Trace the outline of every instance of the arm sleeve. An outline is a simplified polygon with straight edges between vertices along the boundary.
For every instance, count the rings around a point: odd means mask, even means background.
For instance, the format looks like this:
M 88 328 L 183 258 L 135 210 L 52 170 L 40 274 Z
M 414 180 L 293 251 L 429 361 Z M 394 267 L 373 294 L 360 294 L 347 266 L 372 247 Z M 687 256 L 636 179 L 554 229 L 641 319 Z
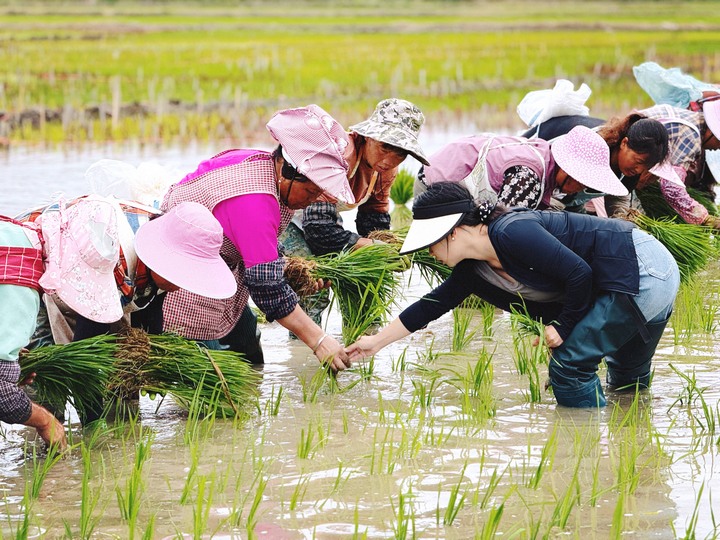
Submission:
M 278 259 L 277 239 L 280 222 L 279 206 L 275 197 L 269 194 L 259 193 L 238 196 L 221 202 L 213 210 L 213 214 L 223 227 L 224 234 L 233 244 L 241 255 L 246 268 L 262 263 Z
M 358 211 L 356 218 L 356 225 L 358 232 L 361 236 L 366 237 L 372 232 L 378 230 L 389 230 L 390 228 L 391 217 L 389 213 L 367 213 Z
M 502 185 L 498 194 L 498 201 L 508 207 L 519 206 L 530 208 L 537 208 L 541 201 L 541 192 L 542 182 L 538 175 L 531 168 L 521 165 L 511 167 L 505 171 Z
M 245 282 L 248 287 L 251 297 L 260 310 L 265 314 L 269 322 L 283 318 L 293 311 L 298 302 L 298 297 L 289 285 L 284 275 L 284 259 L 278 257 L 276 260 L 255 265 L 245 271 Z
M 354 246 L 360 238 L 358 234 L 345 230 L 342 225 L 342 221 L 337 211 L 336 205 L 328 202 L 317 202 L 308 206 L 303 212 L 303 228 L 308 245 L 314 255 L 321 255 L 338 252 L 347 247 Z
M 493 241 L 497 251 L 499 246 L 508 246 L 502 252 L 501 261 L 506 270 L 515 266 L 523 267 L 527 270 L 537 273 L 557 283 L 559 289 L 564 291 L 565 297 L 562 308 L 554 325 L 561 338 L 565 340 L 576 324 L 589 310 L 593 295 L 593 277 L 592 270 L 588 263 L 564 245 L 538 222 L 525 220 L 508 223 Z
M 680 216 L 685 222 L 693 224 L 700 224 L 708 217 L 708 211 L 704 206 L 692 198 L 687 191 L 686 187 L 678 185 L 679 184 L 664 179 L 660 179 L 660 186 L 663 196 L 667 202 Z

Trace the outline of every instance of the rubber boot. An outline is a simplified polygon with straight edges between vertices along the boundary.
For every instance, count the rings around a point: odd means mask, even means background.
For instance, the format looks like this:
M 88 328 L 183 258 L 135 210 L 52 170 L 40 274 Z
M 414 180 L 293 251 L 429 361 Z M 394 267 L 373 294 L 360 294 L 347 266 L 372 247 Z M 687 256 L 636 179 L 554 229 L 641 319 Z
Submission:
M 651 366 L 652 358 L 669 320 L 669 318 L 660 322 L 646 324 L 650 338 L 646 343 L 639 335 L 635 336 L 623 346 L 614 354 L 606 356 L 607 369 L 606 381 L 609 389 L 634 391 L 636 388 L 645 389 L 650 386 Z
M 620 297 L 620 293 L 611 293 L 599 296 L 590 311 L 577 324 L 562 345 L 553 351 L 549 367 L 550 381 L 558 404 L 570 407 L 600 407 L 607 404 L 596 372 L 602 358 L 617 351 L 638 333 L 638 321 L 628 307 L 626 299 Z

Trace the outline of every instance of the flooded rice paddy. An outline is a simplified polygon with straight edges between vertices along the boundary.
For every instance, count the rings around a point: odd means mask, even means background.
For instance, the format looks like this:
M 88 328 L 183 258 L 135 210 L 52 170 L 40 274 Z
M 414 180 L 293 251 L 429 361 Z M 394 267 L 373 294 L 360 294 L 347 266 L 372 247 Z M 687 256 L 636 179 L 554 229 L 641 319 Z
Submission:
M 336 387 L 320 376 L 317 362 L 304 344 L 290 340 L 286 330 L 277 324 L 262 325 L 266 364 L 262 369 L 258 406 L 244 422 L 193 419 L 170 402 L 141 396 L 138 421 L 110 424 L 108 431 L 85 432 L 72 414 L 71 437 L 76 449 L 49 469 L 35 498 L 28 491 L 46 463 L 43 446 L 30 430 L 4 427 L 0 445 L 0 537 L 55 538 L 449 538 L 711 538 L 720 537 L 720 428 L 720 339 L 715 322 L 703 331 L 674 317 L 655 354 L 653 388 L 639 395 L 608 393 L 608 407 L 600 410 L 574 410 L 557 407 L 551 394 L 541 390 L 539 402 L 531 402 L 530 376 L 518 373 L 516 361 L 519 349 L 509 316 L 496 311 L 489 335 L 484 335 L 479 311 L 471 318 L 465 350 L 450 354 L 455 326 L 450 314 L 337 378 Z M 99 157 L 116 157 L 106 149 L 78 153 L 8 154 L 3 164 L 3 200 L 0 213 L 14 213 L 39 202 L 61 188 L 70 196 L 86 192 L 82 172 Z M 147 153 L 124 149 L 121 158 L 133 163 L 156 157 L 188 171 L 211 152 L 196 148 Z M 396 312 L 427 291 L 429 286 L 415 273 L 405 274 L 406 284 Z M 703 274 L 705 303 L 716 312 L 719 268 L 716 262 Z M 330 312 L 327 331 L 340 336 L 338 311 Z M 546 378 L 546 366 L 539 366 L 540 382 Z M 683 304 L 675 315 L 693 307 Z

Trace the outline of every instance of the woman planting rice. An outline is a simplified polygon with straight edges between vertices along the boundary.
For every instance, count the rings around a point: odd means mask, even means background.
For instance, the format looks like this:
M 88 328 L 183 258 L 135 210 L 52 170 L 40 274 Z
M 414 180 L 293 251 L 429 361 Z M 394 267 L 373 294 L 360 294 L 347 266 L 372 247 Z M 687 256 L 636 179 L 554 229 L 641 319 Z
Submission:
M 279 255 L 277 239 L 291 219 L 294 210 L 304 208 L 324 195 L 352 204 L 354 196 L 347 180 L 348 165 L 342 154 L 349 143 L 347 135 L 339 124 L 318 105 L 279 111 L 266 126 L 279 145 L 273 153 L 247 149 L 226 151 L 200 164 L 198 169 L 170 188 L 163 203 L 163 209 L 170 209 L 184 201 L 195 201 L 207 207 L 220 222 L 225 236 L 221 252 L 234 274 L 238 286 L 236 295 L 226 301 L 210 301 L 186 291 L 170 292 L 164 306 L 165 328 L 189 338 L 205 341 L 212 348 L 228 347 L 241 353 L 250 333 L 255 337 L 255 328 L 241 319 L 250 295 L 270 321 L 276 320 L 295 334 L 308 345 L 320 361 L 329 361 L 334 369 L 343 369 L 350 363 L 340 343 L 327 334 L 304 313 L 284 276 L 284 259 Z
M 553 193 L 569 209 L 581 209 L 588 200 L 605 195 L 627 198 L 628 188 L 617 176 L 636 176 L 664 161 L 668 149 L 667 134 L 659 121 L 638 119 L 614 130 L 608 164 L 617 174 L 600 183 L 594 178 L 568 178 L 556 163 L 554 144 L 538 138 L 530 139 L 487 134 L 462 138 L 445 146 L 430 158 L 432 165 L 421 170 L 417 180 L 425 187 L 440 181 L 464 181 L 473 192 L 488 188 L 498 194 L 499 200 L 504 205 L 544 209 L 550 206 Z M 668 167 L 655 167 L 659 174 L 666 174 Z
M 137 223 L 137 219 L 125 220 L 129 205 L 122 211 L 117 201 L 91 196 L 75 200 L 68 207 L 63 203 L 51 206 L 35 218 L 41 229 L 45 244 L 46 269 L 39 283 L 46 293 L 44 302 L 48 310 L 49 329 L 41 329 L 40 333 L 51 330 L 55 343 L 66 343 L 119 330 L 122 324 L 129 323 L 152 332 L 160 332 L 162 328 L 161 307 L 166 292 L 184 289 L 209 298 L 226 298 L 236 293 L 235 279 L 218 253 L 223 240 L 221 227 L 206 208 L 199 204 L 190 202 L 179 205 L 165 214 L 144 222 L 134 231 L 129 223 Z M 78 413 L 83 423 L 97 419 L 102 408 L 102 398 L 98 396 L 90 407 L 78 406 Z
M 463 185 L 440 181 L 417 199 L 413 208 L 414 219 L 401 252 L 411 252 L 430 246 L 430 254 L 454 269 L 449 279 L 403 312 L 390 325 L 374 336 L 364 336 L 347 349 L 352 360 L 372 355 L 386 345 L 412 333 L 461 303 L 469 294 L 475 294 L 504 309 L 524 301 L 531 315 L 550 321 L 545 328 L 545 341 L 551 349 L 550 380 L 558 404 L 573 407 L 604 406 L 606 402 L 596 371 L 604 356 L 608 366 L 608 383 L 616 387 L 649 385 L 651 360 L 671 312 L 680 277 L 674 258 L 658 241 L 623 220 L 608 220 L 574 213 L 533 211 L 525 209 L 506 210 L 491 200 L 476 201 Z M 572 129 L 554 155 L 563 170 L 574 178 L 608 180 L 615 176 L 609 165 L 608 147 L 600 137 L 585 127 Z
M 349 167 L 348 181 L 356 202 L 352 204 L 346 204 L 326 197 L 307 206 L 302 213 L 301 223 L 291 222 L 281 238 L 286 255 L 296 256 L 323 255 L 372 244 L 373 240 L 367 237 L 372 231 L 390 229 L 389 199 L 391 187 L 398 173 L 399 166 L 409 154 L 425 165 L 430 164 L 418 141 L 419 132 L 425 120 L 423 114 L 414 104 L 402 99 L 390 98 L 379 102 L 369 119 L 349 127 L 348 144 L 343 153 Z M 303 307 L 319 325 L 322 314 L 328 303 L 327 292 L 322 292 L 301 300 Z M 357 207 L 356 224 L 357 234 L 344 229 L 340 212 Z

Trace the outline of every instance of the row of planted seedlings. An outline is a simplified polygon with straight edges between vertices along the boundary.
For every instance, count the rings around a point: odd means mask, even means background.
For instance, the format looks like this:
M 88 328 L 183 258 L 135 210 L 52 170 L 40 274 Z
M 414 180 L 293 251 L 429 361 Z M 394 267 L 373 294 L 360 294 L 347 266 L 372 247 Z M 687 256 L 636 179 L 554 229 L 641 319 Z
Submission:
M 267 520 L 311 531 L 319 518 L 345 523 L 352 538 L 372 537 L 374 532 L 405 538 L 434 534 L 489 538 L 500 531 L 533 538 L 566 533 L 580 534 L 600 525 L 613 538 L 648 525 L 637 513 L 638 506 L 676 459 L 663 448 L 666 435 L 654 428 L 653 411 L 639 394 L 613 406 L 609 420 L 591 414 L 578 423 L 575 417 L 557 418 L 528 431 L 525 447 L 497 444 L 503 432 L 497 418 L 519 407 L 529 416 L 538 407 L 552 407 L 552 403 L 533 402 L 524 391 L 509 403 L 494 379 L 498 369 L 515 373 L 512 384 L 524 385 L 515 349 L 512 364 L 488 347 L 503 345 L 483 334 L 481 317 L 475 315 L 475 324 L 454 323 L 450 346 L 431 340 L 424 346 L 407 349 L 380 370 L 372 360 L 341 380 L 322 370 L 300 384 L 303 389 L 299 402 L 280 387 L 273 387 L 257 424 L 249 431 L 233 430 L 229 462 L 218 463 L 219 450 L 207 451 L 217 433 L 215 415 L 208 414 L 201 400 L 193 400 L 178 444 L 187 450 L 186 477 L 161 479 L 167 486 L 162 497 L 151 487 L 159 481 L 153 477 L 154 432 L 133 419 L 121 429 L 72 442 L 80 447 L 82 470 L 78 516 L 63 517 L 68 539 L 108 531 L 130 538 L 150 538 L 157 533 L 167 534 L 167 519 L 172 520 L 175 534 L 210 534 L 241 531 L 251 538 Z M 717 443 L 717 406 L 709 403 L 694 377 L 677 373 L 683 384 L 671 413 L 695 419 L 697 447 Z M 47 527 L 39 498 L 43 479 L 58 462 L 52 454 L 41 463 L 32 462 L 22 520 L 11 533 L 17 537 L 30 537 L 36 527 Z M 298 425 L 292 431 L 294 443 L 278 451 L 277 431 L 289 431 L 282 417 L 295 417 Z M 106 439 L 119 440 L 123 457 L 117 462 L 94 450 L 110 444 Z M 685 537 L 691 538 L 700 518 L 697 512 L 685 523 Z M 457 334 L 474 332 L 478 336 L 463 348 Z M 107 516 L 117 515 L 120 525 L 107 525 Z

